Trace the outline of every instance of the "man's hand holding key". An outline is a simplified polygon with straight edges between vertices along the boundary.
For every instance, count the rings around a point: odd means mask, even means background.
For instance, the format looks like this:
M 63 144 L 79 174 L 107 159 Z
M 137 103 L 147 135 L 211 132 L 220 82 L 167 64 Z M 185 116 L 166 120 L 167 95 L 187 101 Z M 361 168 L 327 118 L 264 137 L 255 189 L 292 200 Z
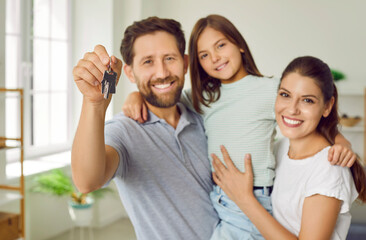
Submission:
M 108 96 L 110 93 L 114 93 L 115 89 L 115 85 L 117 85 L 120 75 L 121 75 L 122 61 L 114 56 L 109 57 L 108 53 L 104 47 L 98 44 L 94 49 L 94 51 L 86 53 L 84 56 L 73 69 L 73 74 L 74 80 L 80 91 L 84 95 L 84 99 L 94 104 L 103 104 L 107 102 L 107 106 L 109 103 L 111 98 L 108 97 L 108 102 L 104 99 L 104 95 Z M 105 80 L 104 83 L 108 83 L 106 90 L 108 92 L 102 91 L 102 81 Z M 116 74 L 112 73 L 115 72 Z

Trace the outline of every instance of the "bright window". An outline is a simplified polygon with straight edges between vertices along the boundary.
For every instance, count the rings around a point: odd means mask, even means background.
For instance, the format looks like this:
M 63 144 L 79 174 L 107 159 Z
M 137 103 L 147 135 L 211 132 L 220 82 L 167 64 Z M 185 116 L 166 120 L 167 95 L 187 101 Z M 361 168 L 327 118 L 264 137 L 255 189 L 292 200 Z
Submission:
M 71 41 L 70 34 L 70 0 L 36 0 L 30 1 L 6 0 L 6 88 L 13 88 L 23 87 L 25 91 L 24 101 L 25 105 L 25 113 L 24 118 L 25 150 L 26 158 L 53 153 L 68 149 L 71 143 L 70 124 L 71 111 L 70 102 L 71 94 L 70 83 L 72 83 L 70 53 Z M 10 99 L 6 101 L 6 136 L 19 135 L 18 129 L 19 121 L 17 102 Z

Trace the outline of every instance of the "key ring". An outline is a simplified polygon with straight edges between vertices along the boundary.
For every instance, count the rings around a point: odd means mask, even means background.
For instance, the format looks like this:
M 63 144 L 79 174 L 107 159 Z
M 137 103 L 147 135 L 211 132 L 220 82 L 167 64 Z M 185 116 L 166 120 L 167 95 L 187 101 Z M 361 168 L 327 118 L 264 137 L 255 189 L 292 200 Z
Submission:
M 112 60 L 110 56 L 110 61 L 108 67 L 108 73 L 110 73 L 112 71 L 111 66 Z

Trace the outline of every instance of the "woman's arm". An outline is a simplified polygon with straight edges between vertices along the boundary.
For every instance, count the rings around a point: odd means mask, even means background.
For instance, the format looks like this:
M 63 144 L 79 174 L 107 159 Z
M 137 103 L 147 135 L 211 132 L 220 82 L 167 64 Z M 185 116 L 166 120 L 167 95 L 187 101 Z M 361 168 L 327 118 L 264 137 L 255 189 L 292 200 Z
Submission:
M 258 229 L 265 239 L 298 239 L 297 237 L 290 232 L 274 219 L 257 200 L 253 193 L 253 174 L 250 156 L 248 153 L 245 158 L 245 166 L 246 172 L 243 173 L 238 170 L 232 162 L 226 149 L 222 145 L 221 150 L 227 167 L 225 167 L 216 155 L 212 154 L 213 160 L 213 166 L 215 170 L 213 173 L 213 178 L 217 185 L 220 186 L 230 199 L 234 201 L 238 206 L 248 217 Z M 340 201 L 334 198 L 331 198 L 320 195 L 315 195 L 305 199 L 303 207 L 303 216 L 301 220 L 301 227 L 299 239 L 327 239 L 331 237 L 340 208 Z

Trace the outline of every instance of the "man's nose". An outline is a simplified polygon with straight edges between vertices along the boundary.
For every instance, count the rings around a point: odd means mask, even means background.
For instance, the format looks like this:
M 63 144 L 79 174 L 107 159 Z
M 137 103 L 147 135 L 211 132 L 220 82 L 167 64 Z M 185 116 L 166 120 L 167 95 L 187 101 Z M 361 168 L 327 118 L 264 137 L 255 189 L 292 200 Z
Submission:
M 164 62 L 161 62 L 156 64 L 156 68 L 155 77 L 158 78 L 163 79 L 169 76 L 170 74 L 170 72 L 168 68 Z

